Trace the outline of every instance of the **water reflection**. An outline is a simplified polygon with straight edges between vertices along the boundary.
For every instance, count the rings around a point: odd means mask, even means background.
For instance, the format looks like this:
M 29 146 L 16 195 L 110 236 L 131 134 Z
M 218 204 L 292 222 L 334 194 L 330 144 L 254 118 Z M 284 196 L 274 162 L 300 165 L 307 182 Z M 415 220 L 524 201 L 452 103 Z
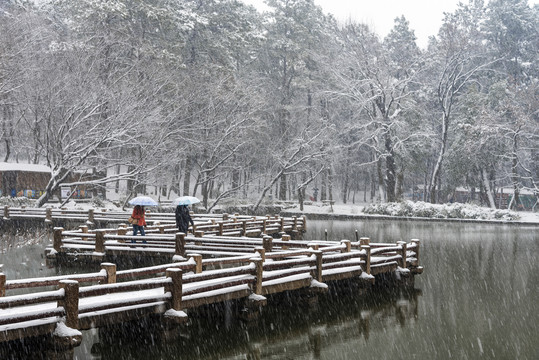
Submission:
M 400 356 L 428 358 L 477 358 L 483 356 L 487 358 L 505 358 L 534 359 L 539 358 L 539 351 L 535 340 L 539 322 L 537 301 L 539 280 L 537 227 L 521 227 L 498 225 L 421 223 L 404 221 L 400 222 L 335 223 L 311 222 L 311 229 L 321 235 L 326 226 L 332 229 L 329 233 L 333 238 L 350 237 L 356 228 L 360 228 L 360 235 L 370 236 L 374 240 L 392 241 L 418 238 L 422 239 L 421 260 L 426 272 L 416 278 L 416 287 L 422 289 L 424 294 L 419 300 L 419 316 L 421 324 L 410 328 L 403 341 L 396 329 L 388 328 L 385 336 L 400 348 Z M 371 339 L 371 346 L 383 348 L 380 354 L 382 358 L 388 358 L 399 354 Z
M 295 296 L 280 295 L 269 298 L 270 305 L 265 309 L 261 318 L 255 323 L 244 323 L 234 318 L 226 318 L 232 304 L 227 304 L 212 309 L 207 313 L 192 314 L 191 324 L 181 329 L 179 336 L 167 338 L 167 332 L 154 323 L 126 325 L 92 331 L 93 342 L 90 349 L 92 355 L 100 359 L 146 359 L 151 353 L 153 357 L 167 359 L 260 359 L 264 358 L 285 359 L 324 359 L 327 353 L 354 354 L 355 344 L 359 346 L 367 344 L 372 332 L 383 332 L 386 327 L 406 328 L 410 324 L 418 321 L 418 298 L 420 291 L 410 291 L 388 292 L 358 296 L 351 292 L 335 298 L 322 299 L 317 308 L 298 307 Z

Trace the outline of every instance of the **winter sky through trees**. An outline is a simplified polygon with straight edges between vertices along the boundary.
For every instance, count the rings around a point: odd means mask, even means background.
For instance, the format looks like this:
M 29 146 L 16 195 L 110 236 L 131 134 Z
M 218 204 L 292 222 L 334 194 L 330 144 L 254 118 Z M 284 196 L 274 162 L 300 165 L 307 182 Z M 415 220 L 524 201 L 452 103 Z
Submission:
M 428 37 L 437 34 L 443 19 L 443 12 L 453 12 L 456 8 L 459 2 L 467 2 L 460 0 L 315 0 L 314 3 L 322 7 L 324 12 L 332 14 L 338 21 L 345 22 L 351 19 L 368 25 L 373 30 L 378 33 L 381 37 L 385 37 L 393 27 L 395 18 L 404 15 L 410 23 L 410 28 L 416 33 L 418 45 L 423 48 L 427 45 Z M 245 4 L 250 4 L 263 11 L 268 9 L 263 0 L 242 0 Z M 532 6 L 539 3 L 537 0 L 529 0 L 528 3 Z

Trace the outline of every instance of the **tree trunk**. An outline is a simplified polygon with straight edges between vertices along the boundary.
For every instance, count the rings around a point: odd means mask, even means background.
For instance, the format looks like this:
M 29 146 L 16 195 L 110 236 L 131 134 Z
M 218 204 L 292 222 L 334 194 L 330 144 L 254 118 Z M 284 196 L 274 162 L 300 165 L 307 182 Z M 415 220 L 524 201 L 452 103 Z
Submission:
M 332 171 L 330 167 L 328 167 L 327 170 L 327 183 L 328 199 L 331 201 L 333 201 L 333 197 L 332 176 Z
M 378 186 L 378 192 L 377 201 L 379 202 L 383 202 L 385 201 L 384 190 L 384 181 L 382 171 L 382 167 L 381 163 L 382 159 L 380 158 L 377 163 Z
M 201 174 L 199 173 L 197 177 L 197 179 L 195 183 L 194 189 L 192 193 L 192 196 L 196 196 L 197 190 L 198 192 L 198 187 L 200 183 Z
M 304 210 L 304 203 L 306 192 L 306 186 L 300 186 L 302 187 L 298 188 L 298 199 L 300 208 L 300 212 Z M 302 176 L 302 183 L 305 183 L 306 181 L 306 177 L 304 173 Z
M 321 181 L 320 196 L 320 200 L 322 201 L 327 199 L 327 174 L 325 170 L 323 173 L 322 171 Z
M 495 209 L 496 209 L 496 206 L 491 186 L 490 185 L 490 180 L 489 180 L 487 172 L 485 168 L 482 168 L 481 171 L 482 176 L 482 180 L 485 191 L 488 201 L 490 208 Z
M 518 145 L 518 129 L 513 136 L 513 149 L 512 158 L 511 173 L 511 177 L 514 193 L 510 203 L 509 209 L 518 210 L 518 204 L 520 203 L 519 192 L 519 185 L 518 166 L 518 159 L 517 155 Z
M 244 170 L 243 173 L 243 185 L 244 183 L 243 190 L 243 198 L 247 198 L 247 196 L 249 188 L 249 181 L 248 174 L 247 170 Z
M 207 178 L 207 175 L 204 175 L 203 178 L 203 182 L 201 186 L 202 202 L 204 207 L 207 208 L 208 202 L 208 198 L 209 192 L 208 190 L 209 182 Z
M 376 196 L 377 180 L 376 182 L 377 176 L 375 173 L 377 166 L 373 166 L 371 171 L 372 171 L 370 175 L 370 201 L 371 203 L 375 201 Z
M 185 196 L 189 195 L 190 186 L 191 174 L 191 161 L 189 156 L 188 156 L 185 163 L 185 171 L 184 178 L 183 191 L 183 195 Z
M 342 194 L 342 198 L 343 204 L 345 204 L 347 203 L 347 199 L 349 182 L 349 176 L 348 171 L 346 171 L 344 176 L 345 176 L 343 185 Z
M 51 178 L 48 183 L 43 194 L 37 201 L 36 207 L 42 207 L 53 195 L 55 191 L 57 191 L 60 186 L 65 180 L 70 172 L 64 169 L 59 170 L 53 170 L 52 175 L 51 173 Z
M 435 165 L 433 171 L 429 185 L 429 190 L 430 202 L 434 204 L 437 202 L 437 196 L 436 182 L 440 174 L 445 153 L 447 144 L 448 132 L 448 116 L 444 113 L 442 116 L 442 133 L 440 149 L 439 151 L 437 160 Z
M 385 138 L 385 149 L 388 154 L 385 159 L 386 165 L 386 192 L 387 202 L 395 202 L 396 198 L 395 196 L 396 180 L 396 169 L 391 137 L 387 132 Z
M 304 201 L 305 189 L 303 188 L 299 188 L 298 191 L 298 198 L 300 211 L 303 211 L 304 209 Z
M 364 181 L 364 189 L 363 198 L 363 202 L 366 203 L 367 186 L 368 175 L 369 177 L 368 173 L 366 173 Z
M 285 174 L 283 173 L 281 176 L 279 186 L 279 195 L 278 199 L 283 201 L 286 200 L 287 181 L 287 178 Z
M 397 201 L 401 201 L 403 197 L 403 189 L 404 173 L 404 169 L 402 169 L 397 175 L 395 199 Z

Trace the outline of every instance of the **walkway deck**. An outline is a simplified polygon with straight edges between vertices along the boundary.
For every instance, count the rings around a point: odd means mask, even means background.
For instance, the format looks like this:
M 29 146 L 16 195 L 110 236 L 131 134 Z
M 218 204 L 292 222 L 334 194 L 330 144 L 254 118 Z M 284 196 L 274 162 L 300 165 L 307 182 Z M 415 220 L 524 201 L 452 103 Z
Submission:
M 267 302 L 270 295 L 291 292 L 314 298 L 326 292 L 330 282 L 355 281 L 368 288 L 381 274 L 412 284 L 414 276 L 423 272 L 419 262 L 420 240 L 391 244 L 371 243 L 367 237 L 355 242 L 344 240 L 340 242 L 293 240 L 286 232 L 286 221 L 281 218 L 278 223 L 280 237 L 239 237 L 199 234 L 193 237 L 182 234 L 168 234 L 162 229 L 145 237 L 124 235 L 124 227 L 91 231 L 84 227 L 75 231 L 65 231 L 59 227 L 55 229 L 54 241 L 47 256 L 60 257 L 70 253 L 103 259 L 107 256 L 123 254 L 129 256 L 135 253 L 151 256 L 166 254 L 170 260 L 162 265 L 117 271 L 115 264 L 107 262 L 101 263 L 101 271 L 94 273 L 27 279 L 8 279 L 0 273 L 0 344 L 37 336 L 46 336 L 68 346 L 76 346 L 81 343 L 82 330 L 148 317 L 156 317 L 167 325 L 180 324 L 186 321 L 190 309 L 226 301 L 243 301 L 244 317 L 254 317 Z M 12 289 L 27 289 L 24 295 L 8 295 Z M 289 231 L 299 228 L 298 219 L 293 219 Z M 225 224 L 217 224 L 217 230 L 224 234 Z M 133 238 L 147 243 L 130 244 Z

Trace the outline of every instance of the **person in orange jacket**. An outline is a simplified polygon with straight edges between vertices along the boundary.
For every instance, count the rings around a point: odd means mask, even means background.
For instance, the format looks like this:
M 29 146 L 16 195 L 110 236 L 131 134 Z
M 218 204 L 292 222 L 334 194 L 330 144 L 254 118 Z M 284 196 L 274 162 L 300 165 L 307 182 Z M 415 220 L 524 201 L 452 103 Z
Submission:
M 145 211 L 143 206 L 137 205 L 134 207 L 131 217 L 137 220 L 137 224 L 133 224 L 133 234 L 135 237 L 140 230 L 141 235 L 145 237 L 145 233 L 144 226 L 146 225 L 145 216 Z M 135 243 L 135 239 L 130 242 Z M 144 244 L 147 241 L 143 241 Z

